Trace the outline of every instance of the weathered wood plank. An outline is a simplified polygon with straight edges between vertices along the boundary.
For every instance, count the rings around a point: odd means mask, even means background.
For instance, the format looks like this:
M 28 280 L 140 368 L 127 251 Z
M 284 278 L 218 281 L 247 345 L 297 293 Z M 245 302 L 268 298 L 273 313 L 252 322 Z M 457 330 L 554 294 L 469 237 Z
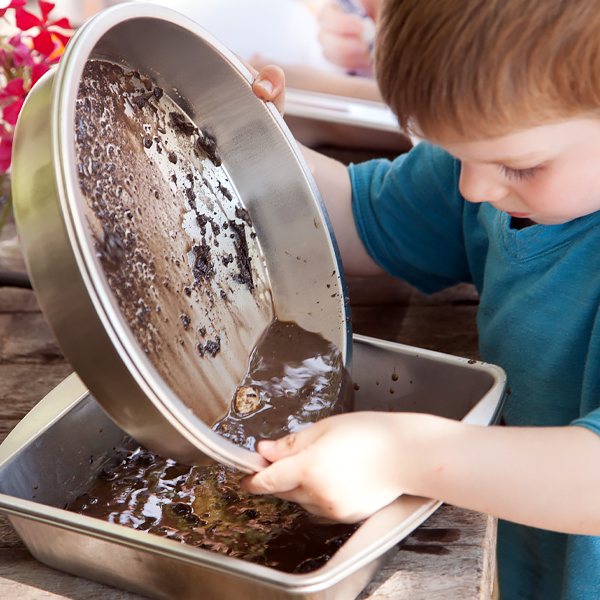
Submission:
M 420 292 L 402 280 L 395 278 L 390 275 L 381 275 L 373 277 L 347 277 L 348 290 L 352 305 L 359 305 L 378 306 L 384 304 L 391 304 L 396 306 L 409 305 L 434 305 L 440 307 L 467 305 L 479 305 L 479 296 L 474 286 L 470 284 L 460 284 L 434 294 L 427 295 Z
M 63 356 L 44 318 L 40 312 L 17 312 L 0 314 L 0 362 L 35 362 L 64 361 Z
M 63 360 L 49 363 L 36 363 L 0 364 L 0 428 L 4 420 L 20 419 L 51 390 L 73 372 L 72 367 Z
M 392 599 L 397 600 L 460 600 L 480 598 L 480 581 L 479 574 L 481 568 L 483 549 L 472 546 L 451 546 L 443 547 L 444 554 L 412 553 L 407 550 L 400 550 L 394 559 L 377 574 L 358 598 L 358 600 Z
M 23 548 L 24 546 L 21 540 L 8 521 L 8 517 L 0 513 L 0 548 Z
M 474 286 L 466 284 L 459 285 L 429 296 L 418 291 L 404 282 L 388 275 L 374 277 L 348 277 L 348 286 L 351 308 L 353 331 L 357 333 L 414 346 L 473 359 L 480 360 L 476 319 L 479 300 Z
M 26 600 L 147 600 L 143 596 L 103 585 L 89 580 L 69 575 L 55 570 L 37 561 L 24 549 L 19 548 L 11 549 L 0 549 L 0 598 Z
M 495 563 L 494 561 L 496 520 L 461 508 L 444 505 L 406 539 L 397 553 L 369 584 L 357 600 L 405 600 L 444 600 L 487 599 L 491 597 Z
M 39 312 L 40 309 L 33 291 L 25 289 L 9 287 L 2 288 L 2 292 L 0 295 L 0 313 L 33 312 Z
M 352 307 L 353 332 L 378 338 L 464 357 L 479 360 L 480 356 L 477 344 L 478 338 L 476 326 L 472 323 L 476 315 L 477 306 L 460 306 L 447 308 L 443 317 L 439 315 L 439 310 L 434 306 L 421 305 L 401 307 L 384 305 L 380 306 L 360 306 Z M 447 318 L 451 318 L 452 326 L 448 326 Z

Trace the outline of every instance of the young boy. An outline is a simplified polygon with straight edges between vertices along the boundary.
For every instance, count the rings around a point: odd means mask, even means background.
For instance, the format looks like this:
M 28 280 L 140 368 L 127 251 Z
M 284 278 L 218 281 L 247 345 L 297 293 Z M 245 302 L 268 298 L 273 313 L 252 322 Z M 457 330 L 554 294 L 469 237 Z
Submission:
M 600 3 L 596 0 L 384 0 L 378 27 L 375 64 L 381 92 L 403 125 L 427 140 L 392 163 L 382 160 L 348 167 L 307 150 L 306 157 L 326 203 L 347 272 L 362 275 L 385 270 L 430 293 L 460 282 L 473 282 L 480 293 L 478 320 L 482 358 L 505 368 L 511 389 L 503 414 L 507 427 L 484 428 L 420 414 L 356 413 L 331 417 L 296 435 L 258 445 L 260 453 L 274 464 L 244 481 L 248 490 L 297 501 L 315 513 L 345 521 L 362 520 L 403 493 L 432 497 L 499 517 L 498 560 L 502 599 L 600 599 L 600 509 Z M 262 71 L 254 87 L 258 96 L 276 98 L 282 85 L 272 71 Z

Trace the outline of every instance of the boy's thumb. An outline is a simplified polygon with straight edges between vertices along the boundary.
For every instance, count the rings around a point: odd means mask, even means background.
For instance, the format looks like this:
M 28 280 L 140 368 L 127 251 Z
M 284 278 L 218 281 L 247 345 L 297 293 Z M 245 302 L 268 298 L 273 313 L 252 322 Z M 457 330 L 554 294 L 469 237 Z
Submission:
M 270 462 L 274 462 L 283 458 L 296 454 L 299 450 L 297 442 L 298 442 L 298 436 L 295 432 L 275 441 L 269 440 L 264 440 L 258 443 L 257 450 L 264 458 Z

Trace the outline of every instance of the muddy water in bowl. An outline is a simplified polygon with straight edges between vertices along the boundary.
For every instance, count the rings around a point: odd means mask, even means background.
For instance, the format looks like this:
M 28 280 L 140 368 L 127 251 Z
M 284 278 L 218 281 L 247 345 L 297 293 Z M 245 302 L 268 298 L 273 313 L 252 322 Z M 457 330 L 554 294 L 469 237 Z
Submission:
M 107 282 L 139 346 L 168 385 L 206 423 L 238 445 L 252 450 L 260 437 L 272 438 L 297 430 L 329 414 L 344 390 L 336 411 L 351 408 L 351 391 L 341 354 L 334 345 L 292 323 L 279 323 L 274 316 L 269 284 L 251 219 L 221 164 L 218 143 L 208 125 L 200 130 L 162 90 L 137 71 L 129 71 L 106 61 L 88 61 L 81 81 L 76 110 L 76 141 L 80 188 L 86 200 L 86 217 Z M 253 358 L 247 375 L 249 351 L 262 337 L 260 348 Z M 190 381 L 189 373 L 197 374 L 197 379 Z
M 343 366 L 341 353 L 337 347 L 320 336 L 303 330 L 297 324 L 275 320 L 253 352 L 248 372 L 242 384 L 236 392 L 229 414 L 212 428 L 231 441 L 252 450 L 260 439 L 275 439 L 289 433 L 296 432 L 328 415 L 351 410 L 353 406 L 354 390 L 349 374 Z
M 102 61 L 89 61 L 82 79 L 77 102 L 76 127 L 80 188 L 87 200 L 87 217 L 97 252 L 111 290 L 138 343 L 165 381 L 191 409 L 199 409 L 198 390 L 210 397 L 231 396 L 236 385 L 243 377 L 248 347 L 253 347 L 274 316 L 269 285 L 250 220 L 221 166 L 216 142 L 208 130 L 201 133 L 160 89 L 136 72 L 125 73 L 121 67 Z M 201 403 L 201 417 L 207 424 L 223 417 L 223 406 L 216 402 Z M 191 383 L 185 373 L 198 372 L 198 380 Z

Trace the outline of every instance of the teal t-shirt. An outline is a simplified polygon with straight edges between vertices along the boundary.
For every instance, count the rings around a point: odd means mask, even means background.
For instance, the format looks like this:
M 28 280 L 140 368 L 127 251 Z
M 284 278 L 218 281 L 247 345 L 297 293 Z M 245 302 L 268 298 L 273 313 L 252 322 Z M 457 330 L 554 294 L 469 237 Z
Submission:
M 368 252 L 384 269 L 428 294 L 461 282 L 473 283 L 479 292 L 478 326 L 482 359 L 505 368 L 511 390 L 502 413 L 508 426 L 561 426 L 575 423 L 600 433 L 600 211 L 558 226 L 536 224 L 521 230 L 511 229 L 511 217 L 488 203 L 475 204 L 465 201 L 458 189 L 460 163 L 441 149 L 424 142 L 394 161 L 378 160 L 348 167 L 353 187 L 353 210 L 358 232 Z M 498 532 L 498 558 L 501 596 L 506 600 L 576 600 L 600 598 L 600 537 L 559 534 L 500 521 Z

